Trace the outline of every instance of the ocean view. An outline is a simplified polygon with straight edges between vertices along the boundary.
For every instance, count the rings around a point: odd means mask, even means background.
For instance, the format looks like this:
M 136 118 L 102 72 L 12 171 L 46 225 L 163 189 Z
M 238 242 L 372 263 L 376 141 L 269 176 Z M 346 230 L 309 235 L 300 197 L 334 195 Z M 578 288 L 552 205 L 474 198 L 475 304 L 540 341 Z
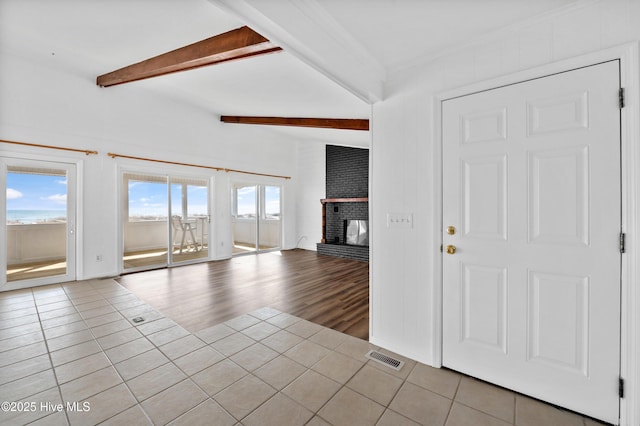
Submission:
M 31 224 L 47 222 L 58 222 L 66 220 L 66 210 L 9 210 L 7 212 L 7 224 Z

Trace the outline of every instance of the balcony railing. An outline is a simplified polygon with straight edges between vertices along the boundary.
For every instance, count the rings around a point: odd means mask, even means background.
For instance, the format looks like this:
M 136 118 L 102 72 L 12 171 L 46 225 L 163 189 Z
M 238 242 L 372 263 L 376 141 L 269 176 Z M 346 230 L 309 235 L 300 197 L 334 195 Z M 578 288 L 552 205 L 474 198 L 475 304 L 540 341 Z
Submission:
M 33 224 L 7 224 L 7 248 L 6 257 L 9 280 L 13 281 L 32 277 L 19 275 L 33 269 L 37 265 L 38 269 L 46 270 L 56 264 L 57 269 L 66 268 L 66 222 L 48 222 Z M 145 252 L 150 262 L 148 254 L 152 252 L 162 253 L 166 258 L 168 235 L 168 223 L 166 219 L 154 220 L 131 221 L 124 224 L 124 256 L 130 257 Z M 198 221 L 198 226 L 194 232 L 200 249 L 197 256 L 193 256 L 192 249 L 182 251 L 184 256 L 178 256 L 178 249 L 174 244 L 174 260 L 179 261 L 207 257 L 207 243 L 209 228 L 207 221 Z M 261 248 L 280 247 L 280 220 L 261 222 Z M 232 230 L 235 240 L 249 246 L 255 243 L 255 222 L 239 220 L 232 223 Z M 179 233 L 175 239 L 182 239 Z
M 41 262 L 52 261 L 58 261 L 66 258 L 66 222 L 45 222 L 47 223 L 27 224 L 11 224 L 7 225 L 7 265 Z

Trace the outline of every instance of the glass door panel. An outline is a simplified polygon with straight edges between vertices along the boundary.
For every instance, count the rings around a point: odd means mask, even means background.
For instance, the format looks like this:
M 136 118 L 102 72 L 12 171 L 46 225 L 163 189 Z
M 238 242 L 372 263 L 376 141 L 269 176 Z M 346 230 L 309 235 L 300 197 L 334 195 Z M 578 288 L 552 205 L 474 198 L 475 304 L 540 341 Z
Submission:
M 232 222 L 233 254 L 252 252 L 257 251 L 257 227 L 258 209 L 257 186 L 253 185 L 248 185 L 244 186 L 238 186 L 234 188 L 234 212 Z
M 123 239 L 123 270 L 142 269 L 168 265 L 168 249 L 169 245 L 168 230 L 168 213 L 169 209 L 167 177 L 125 173 L 123 177 L 123 186 L 126 199 L 124 204 Z
M 261 190 L 261 206 L 263 206 L 259 224 L 258 229 L 259 250 L 271 250 L 279 248 L 281 244 L 281 211 L 280 190 L 280 186 L 266 186 L 260 186 Z
M 4 251 L 3 268 L 5 275 L 3 284 L 14 283 L 8 287 L 15 288 L 61 282 L 75 279 L 75 166 L 71 164 L 50 163 L 37 161 L 8 161 L 4 169 L 5 197 L 4 202 L 5 208 Z
M 281 187 L 268 185 L 258 185 L 236 184 L 233 189 L 232 228 L 234 248 L 233 254 L 273 250 L 278 250 L 281 246 L 282 223 L 281 206 Z
M 177 178 L 171 178 L 171 209 L 170 213 L 172 226 L 171 233 L 172 238 L 171 263 L 203 258 L 208 258 L 208 242 L 210 219 L 208 212 L 208 181 L 203 179 Z

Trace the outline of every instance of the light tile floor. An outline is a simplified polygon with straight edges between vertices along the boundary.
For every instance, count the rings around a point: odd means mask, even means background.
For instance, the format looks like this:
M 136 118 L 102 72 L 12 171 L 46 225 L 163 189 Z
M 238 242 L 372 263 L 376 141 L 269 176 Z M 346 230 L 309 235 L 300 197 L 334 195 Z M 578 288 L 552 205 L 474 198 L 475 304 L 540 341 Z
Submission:
M 445 369 L 435 369 L 403 357 L 404 366 L 399 372 L 364 357 L 371 348 L 395 356 L 369 343 L 267 307 L 193 334 L 149 306 L 110 278 L 0 293 L 0 400 L 13 402 L 0 411 L 0 424 L 77 425 L 105 424 L 110 425 L 305 425 L 511 425 L 598 425 L 594 421 Z M 135 317 L 141 317 L 145 320 L 136 324 Z

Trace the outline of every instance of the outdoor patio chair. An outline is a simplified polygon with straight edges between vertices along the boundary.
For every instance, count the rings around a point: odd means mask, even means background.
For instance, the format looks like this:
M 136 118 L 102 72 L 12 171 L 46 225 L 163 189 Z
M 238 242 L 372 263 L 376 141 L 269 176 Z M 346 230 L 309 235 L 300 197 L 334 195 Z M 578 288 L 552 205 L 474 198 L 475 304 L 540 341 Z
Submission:
M 172 225 L 174 230 L 173 237 L 173 246 L 177 245 L 178 238 L 178 233 L 181 233 L 180 246 L 179 252 L 181 255 L 185 247 L 192 246 L 198 252 L 198 244 L 194 232 L 197 227 L 196 223 L 185 221 L 184 222 L 180 216 L 172 216 Z

